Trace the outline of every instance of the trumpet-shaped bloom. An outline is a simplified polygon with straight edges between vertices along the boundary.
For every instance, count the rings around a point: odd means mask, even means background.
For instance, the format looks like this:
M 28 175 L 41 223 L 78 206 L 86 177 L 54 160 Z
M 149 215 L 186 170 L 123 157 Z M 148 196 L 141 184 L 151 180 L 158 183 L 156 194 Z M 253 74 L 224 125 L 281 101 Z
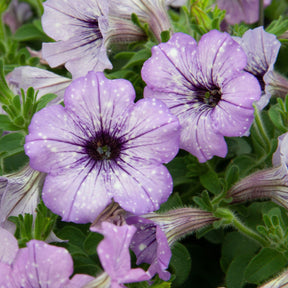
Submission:
M 93 70 L 98 71 L 102 71 L 107 68 L 113 68 L 108 58 L 104 44 L 105 40 L 105 35 L 108 25 L 108 2 L 104 0 L 72 1 L 47 0 L 44 4 L 44 13 L 42 17 L 42 23 L 44 31 L 49 36 L 58 42 L 52 43 L 44 43 L 42 48 L 43 58 L 48 62 L 51 67 L 55 67 L 65 63 L 66 68 L 72 73 L 73 77 L 77 77 L 86 75 L 88 71 Z
M 11 233 L 15 231 L 15 226 L 12 222 L 8 221 L 8 217 L 12 216 L 16 216 L 27 213 L 34 215 L 36 214 L 35 210 L 40 200 L 40 195 L 43 184 L 45 178 L 45 174 L 34 170 L 28 165 L 22 169 L 18 172 L 3 176 L 0 177 L 0 193 L 1 197 L 0 208 L 0 225 L 11 232 Z
M 165 30 L 171 30 L 171 27 L 167 11 L 167 5 L 166 0 L 130 0 L 122 1 L 120 6 L 118 0 L 89 0 L 85 1 L 77 0 L 70 1 L 48 0 L 44 3 L 44 13 L 42 19 L 43 30 L 52 38 L 58 42 L 54 43 L 44 43 L 42 51 L 44 59 L 53 67 L 64 64 L 67 69 L 72 73 L 73 78 L 87 75 L 88 70 L 101 71 L 105 69 L 111 69 L 112 65 L 107 55 L 107 49 L 111 42 L 121 42 L 125 43 L 147 38 L 145 33 L 131 21 L 131 14 L 135 12 L 141 22 L 149 24 L 151 30 L 157 39 L 161 42 L 161 32 Z
M 128 283 L 149 280 L 151 277 L 145 271 L 140 268 L 131 269 L 131 264 L 129 246 L 132 238 L 136 230 L 134 226 L 127 225 L 119 226 L 106 222 L 103 222 L 100 230 L 91 228 L 93 230 L 101 233 L 104 235 L 104 239 L 98 244 L 97 249 L 98 255 L 103 268 L 104 268 L 105 272 L 85 286 L 85 288 L 93 287 L 106 288 L 117 288 L 126 287 L 122 283 Z
M 43 200 L 47 207 L 55 213 L 62 216 L 64 221 L 74 221 L 80 223 L 93 222 L 98 215 L 113 199 L 123 208 L 131 212 L 139 214 L 157 210 L 162 202 L 166 201 L 172 191 L 172 178 L 166 167 L 161 163 L 166 163 L 173 159 L 179 150 L 179 123 L 177 119 L 169 110 L 163 102 L 155 99 L 143 99 L 134 104 L 135 92 L 130 82 L 122 79 L 108 80 L 103 73 L 89 72 L 86 77 L 77 79 L 66 89 L 64 97 L 65 108 L 60 105 L 50 106 L 41 110 L 33 116 L 29 129 L 29 134 L 26 138 L 25 150 L 30 159 L 31 168 L 47 173 L 42 194 Z
M 229 34 L 213 30 L 202 37 L 198 44 L 191 36 L 183 33 L 175 33 L 167 43 L 162 43 L 152 48 L 152 57 L 145 62 L 142 69 L 142 76 L 147 85 L 144 91 L 144 98 L 154 97 L 163 101 L 179 119 L 181 127 L 180 147 L 197 157 L 200 162 L 204 162 L 216 155 L 224 158 L 227 153 L 227 147 L 224 137 L 242 136 L 249 129 L 254 117 L 253 102 L 259 99 L 261 91 L 257 79 L 249 73 L 243 71 L 247 64 L 246 56 L 240 45 L 231 38 Z
M 261 170 L 249 175 L 238 182 L 227 192 L 227 197 L 232 197 L 232 203 L 239 203 L 251 200 L 260 199 L 271 199 L 271 200 L 287 209 L 288 209 L 288 167 L 287 169 L 288 161 L 288 133 L 285 133 L 278 138 L 278 147 L 273 156 L 273 167 L 265 170 Z
M 211 212 L 207 212 L 196 208 L 178 208 L 180 209 L 171 210 L 165 213 L 151 213 L 140 216 L 128 216 L 126 220 L 128 224 L 132 224 L 137 227 L 137 231 L 132 239 L 131 247 L 137 258 L 137 264 L 144 263 L 151 264 L 147 272 L 153 277 L 157 272 L 160 278 L 167 281 L 170 277 L 170 273 L 166 270 L 169 264 L 171 256 L 170 248 L 174 242 L 191 233 L 208 225 L 213 223 L 217 218 L 214 217 Z
M 44 242 L 36 240 L 32 240 L 27 243 L 27 247 L 19 249 L 17 241 L 14 236 L 4 229 L 0 227 L 0 237 L 1 241 L 0 250 L 0 286 L 10 288 L 26 287 L 28 288 L 45 287 L 50 288 L 76 288 L 81 287 L 94 278 L 90 276 L 78 274 L 69 279 L 73 272 L 73 262 L 72 258 L 66 249 L 59 247 L 49 245 Z
M 232 0 L 226 1 L 228 0 L 217 0 L 218 7 L 223 10 L 226 10 L 225 20 L 230 24 L 233 25 L 237 23 L 244 22 L 250 24 L 257 22 L 259 18 L 259 0 Z M 264 0 L 264 7 L 270 5 L 271 1 L 272 0 Z
M 242 37 L 233 37 L 234 40 L 238 42 L 246 54 L 247 56 L 247 65 L 244 70 L 254 75 L 258 80 L 261 87 L 262 93 L 261 97 L 259 101 L 257 101 L 257 106 L 261 109 L 265 107 L 268 103 L 270 99 L 271 95 L 270 90 L 268 87 L 274 83 L 271 81 L 271 77 L 267 76 L 274 68 L 274 64 L 276 61 L 281 44 L 279 40 L 277 40 L 276 36 L 267 32 L 261 27 L 254 28 L 256 29 L 246 31 Z

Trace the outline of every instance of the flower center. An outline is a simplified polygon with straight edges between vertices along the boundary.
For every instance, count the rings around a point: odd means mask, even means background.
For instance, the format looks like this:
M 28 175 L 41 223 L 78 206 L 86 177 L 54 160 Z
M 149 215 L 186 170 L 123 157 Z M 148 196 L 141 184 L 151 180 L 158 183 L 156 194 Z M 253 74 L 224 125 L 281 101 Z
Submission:
M 96 161 L 109 160 L 116 160 L 120 155 L 122 145 L 119 139 L 110 135 L 107 133 L 103 132 L 98 134 L 93 138 L 88 141 L 87 142 L 85 146 L 86 152 L 90 157 Z
M 204 104 L 206 104 L 211 107 L 215 107 L 221 99 L 222 94 L 218 88 L 216 88 L 205 92 L 205 93 L 202 99 L 201 99 Z

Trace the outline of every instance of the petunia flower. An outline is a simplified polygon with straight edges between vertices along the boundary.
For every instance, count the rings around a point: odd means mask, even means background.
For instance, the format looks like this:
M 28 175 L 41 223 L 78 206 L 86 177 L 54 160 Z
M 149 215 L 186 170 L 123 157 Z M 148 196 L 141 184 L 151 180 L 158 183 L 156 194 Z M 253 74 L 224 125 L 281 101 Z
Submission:
M 217 4 L 219 8 L 226 11 L 225 19 L 229 24 L 233 25 L 242 22 L 242 21 L 248 24 L 251 24 L 257 22 L 259 18 L 259 0 L 228 0 L 230 1 L 224 0 L 217 0 Z M 265 0 L 263 1 L 264 7 L 270 6 L 271 0 Z
M 242 203 L 242 202 L 260 199 L 270 199 L 274 202 L 288 209 L 288 167 L 287 169 L 288 161 L 288 132 L 278 137 L 278 147 L 273 156 L 273 167 L 263 170 L 258 171 L 242 179 L 233 186 L 227 193 L 227 197 L 232 197 L 232 203 Z
M 122 284 L 150 280 L 150 275 L 140 268 L 131 268 L 131 264 L 129 246 L 136 229 L 135 227 L 129 225 L 117 226 L 107 222 L 102 222 L 101 232 L 92 228 L 92 231 L 101 233 L 104 235 L 104 239 L 98 244 L 97 249 L 98 256 L 105 272 L 101 274 L 82 288 L 90 288 L 94 287 L 105 288 L 116 288 L 127 287 Z
M 171 251 L 170 249 L 176 241 L 193 232 L 213 223 L 217 218 L 213 217 L 212 213 L 196 208 L 178 208 L 180 209 L 171 210 L 165 213 L 151 213 L 140 216 L 128 216 L 126 220 L 127 224 L 133 225 L 137 227 L 137 231 L 132 239 L 131 245 L 130 246 L 137 258 L 136 264 L 146 263 L 151 264 L 147 272 L 153 277 L 157 272 L 160 278 L 166 281 L 170 279 L 170 273 L 166 269 L 168 268 L 171 256 Z
M 28 164 L 20 170 L 14 173 L 8 175 L 0 176 L 0 194 L 1 198 L 0 205 L 0 226 L 8 230 L 13 234 L 15 230 L 15 226 L 12 222 L 8 221 L 8 217 L 13 216 L 17 216 L 20 214 L 24 215 L 26 213 L 31 214 L 35 216 L 36 212 L 36 208 L 40 201 L 40 195 L 45 178 L 45 174 L 38 171 L 33 170 Z
M 49 71 L 35 67 L 25 66 L 21 66 L 16 68 L 5 77 L 8 83 L 16 93 L 20 95 L 22 89 L 26 92 L 29 87 L 33 87 L 35 91 L 38 91 L 37 98 L 38 99 L 44 95 L 50 93 L 57 94 L 55 95 L 59 96 L 52 100 L 48 105 L 54 104 L 58 104 L 63 101 L 65 88 L 66 89 L 72 81 L 70 78 L 64 77 Z
M 244 70 L 254 75 L 258 80 L 260 84 L 262 92 L 261 98 L 256 103 L 260 110 L 264 108 L 268 103 L 270 99 L 271 95 L 269 87 L 271 85 L 273 85 L 272 77 L 267 76 L 270 72 L 274 71 L 274 65 L 276 61 L 281 44 L 275 35 L 266 32 L 262 26 L 251 30 L 246 31 L 242 37 L 233 37 L 233 39 L 239 43 L 247 56 L 247 65 Z
M 175 33 L 167 43 L 162 43 L 152 48 L 152 57 L 145 62 L 142 69 L 142 77 L 147 85 L 144 90 L 144 98 L 154 97 L 163 101 L 170 109 L 172 113 L 178 117 L 181 125 L 180 147 L 197 157 L 200 162 L 205 162 L 214 156 L 225 157 L 227 153 L 227 146 L 223 136 L 234 137 L 241 136 L 250 128 L 254 115 L 253 102 L 259 99 L 261 91 L 257 79 L 249 73 L 243 71 L 247 64 L 245 54 L 238 43 L 233 40 L 229 34 L 213 30 L 202 36 L 198 44 L 190 35 L 182 33 Z
M 82 1 L 78 0 L 70 1 L 48 0 L 44 3 L 44 13 L 42 19 L 43 28 L 46 34 L 58 42 L 54 43 L 44 43 L 42 50 L 44 59 L 53 67 L 64 64 L 67 69 L 72 73 L 73 78 L 87 75 L 88 70 L 101 71 L 105 69 L 111 69 L 112 65 L 107 55 L 111 43 L 119 42 L 126 43 L 133 41 L 142 40 L 146 38 L 144 31 L 134 24 L 131 19 L 132 12 L 136 14 L 141 22 L 149 24 L 151 30 L 158 41 L 161 41 L 161 32 L 165 30 L 171 30 L 171 25 L 169 20 L 167 11 L 168 7 L 165 0 L 130 0 L 122 1 L 120 6 L 118 0 L 92 0 Z
M 55 67 L 65 63 L 65 67 L 71 72 L 74 78 L 86 75 L 89 70 L 101 71 L 112 68 L 112 66 L 106 52 L 106 48 L 104 44 L 108 25 L 108 2 L 105 0 L 70 1 L 48 0 L 43 3 L 44 9 L 44 13 L 42 17 L 42 21 L 43 29 L 47 35 L 58 42 L 52 43 L 43 43 L 42 51 L 43 57 L 51 67 Z
M 27 247 L 19 249 L 18 246 L 17 241 L 14 236 L 4 229 L 0 227 L 0 237 L 1 241 L 0 250 L 0 287 L 15 288 L 24 287 L 71 288 L 79 288 L 94 278 L 92 276 L 81 274 L 74 275 L 72 279 L 69 279 L 73 272 L 73 259 L 65 248 L 49 245 L 44 242 L 36 240 L 32 240 L 27 243 Z
M 177 153 L 179 148 L 179 123 L 176 117 L 172 115 L 164 103 L 155 99 L 143 99 L 134 104 L 135 92 L 131 83 L 125 79 L 108 80 L 101 71 L 97 73 L 91 71 L 84 77 L 74 80 L 65 92 L 64 99 L 65 108 L 60 105 L 49 106 L 41 110 L 33 116 L 29 129 L 29 134 L 26 138 L 25 151 L 30 158 L 30 166 L 34 169 L 48 174 L 45 180 L 42 195 L 44 203 L 53 212 L 62 216 L 63 221 L 73 221 L 79 223 L 93 222 L 100 212 L 113 200 L 129 212 L 140 214 L 157 210 L 162 202 L 166 201 L 172 191 L 172 178 L 166 167 L 161 164 L 171 161 Z
M 29 4 L 22 2 L 18 3 L 20 2 L 17 0 L 12 0 L 7 10 L 3 15 L 3 23 L 7 24 L 9 27 L 12 33 L 15 33 L 18 28 L 26 21 L 32 16 L 32 12 L 31 8 Z

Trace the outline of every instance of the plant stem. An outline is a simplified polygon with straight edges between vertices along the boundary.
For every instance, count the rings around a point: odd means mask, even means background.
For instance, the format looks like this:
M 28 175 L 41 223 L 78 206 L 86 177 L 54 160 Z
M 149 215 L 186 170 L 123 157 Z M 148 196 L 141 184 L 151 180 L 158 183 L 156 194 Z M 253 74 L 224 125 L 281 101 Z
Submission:
M 239 231 L 258 242 L 264 247 L 265 247 L 269 246 L 269 242 L 267 241 L 257 233 L 252 230 L 244 225 L 243 223 L 234 216 L 232 223 Z

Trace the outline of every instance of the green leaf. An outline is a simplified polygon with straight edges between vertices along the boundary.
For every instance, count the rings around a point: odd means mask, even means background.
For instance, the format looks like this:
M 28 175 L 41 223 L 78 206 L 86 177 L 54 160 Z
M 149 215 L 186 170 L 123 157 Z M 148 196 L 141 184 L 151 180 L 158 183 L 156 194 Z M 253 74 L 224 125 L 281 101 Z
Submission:
M 271 22 L 268 27 L 265 28 L 266 32 L 273 34 L 277 36 L 281 36 L 282 34 L 288 30 L 288 19 L 283 19 L 283 18 L 282 14 L 279 18 Z
M 233 259 L 233 260 L 229 266 L 226 275 L 226 282 L 227 288 L 236 288 L 234 287 L 241 288 L 245 283 L 245 278 L 244 273 L 245 275 L 246 268 L 251 259 L 251 255 L 243 253 L 245 254 L 241 255 L 239 255 Z
M 144 63 L 150 56 L 151 58 L 151 51 L 149 49 L 145 48 L 140 50 L 139 51 L 134 53 L 134 54 L 129 60 L 123 68 L 124 69 L 130 68 L 130 67 L 135 65 Z
M 31 23 L 28 23 L 23 25 L 18 28 L 14 35 L 14 39 L 18 41 L 28 41 L 32 40 L 41 39 L 46 40 L 47 38 L 46 34 L 40 31 L 35 25 Z
M 245 277 L 246 281 L 251 283 L 258 284 L 268 279 L 276 273 L 282 270 L 287 264 L 287 259 L 283 255 L 283 254 L 271 248 L 263 248 L 251 261 L 248 265 L 245 273 Z
M 222 188 L 221 182 L 220 181 L 216 172 L 210 170 L 207 173 L 200 175 L 200 181 L 204 188 L 205 188 L 209 191 L 215 195 L 219 194 L 221 192 Z
M 9 133 L 0 138 L 0 153 L 7 152 L 12 152 L 15 150 L 19 151 L 19 148 L 23 148 L 25 137 L 23 134 L 19 133 Z
M 185 281 L 188 277 L 190 272 L 191 272 L 191 257 L 188 251 L 185 246 L 179 243 L 175 243 L 172 249 L 172 255 L 171 259 L 170 264 L 177 278 L 173 281 L 173 285 L 178 286 L 185 282 Z
M 0 116 L 0 129 L 4 130 L 5 131 L 15 131 L 19 130 L 19 127 L 18 127 L 12 123 L 8 115 L 3 115 L 2 113 Z
M 169 197 L 167 201 L 162 204 L 159 210 L 156 212 L 163 213 L 172 209 L 179 208 L 179 207 L 183 207 L 183 204 L 181 198 L 177 192 L 175 193 L 174 193 Z
M 252 258 L 255 254 L 260 248 L 260 247 L 255 241 L 248 238 L 239 232 L 230 232 L 225 238 L 222 247 L 222 253 L 220 261 L 221 265 L 222 268 L 225 273 L 228 269 L 233 260 L 234 259 L 244 254 Z

